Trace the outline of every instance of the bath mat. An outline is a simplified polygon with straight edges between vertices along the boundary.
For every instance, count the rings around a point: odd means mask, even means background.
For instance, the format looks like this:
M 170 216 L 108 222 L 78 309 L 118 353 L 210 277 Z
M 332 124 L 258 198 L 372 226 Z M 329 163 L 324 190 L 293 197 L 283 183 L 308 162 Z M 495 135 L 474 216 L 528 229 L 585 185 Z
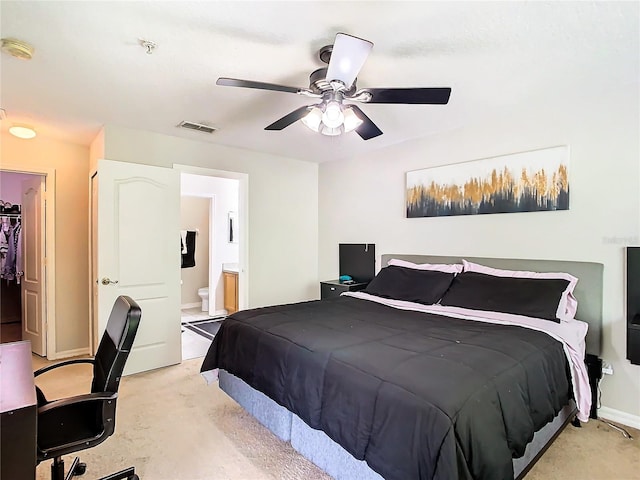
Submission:
M 186 329 L 187 328 L 212 341 L 220 327 L 221 322 L 224 318 L 217 318 L 213 319 L 200 320 L 192 322 L 184 322 L 183 325 Z

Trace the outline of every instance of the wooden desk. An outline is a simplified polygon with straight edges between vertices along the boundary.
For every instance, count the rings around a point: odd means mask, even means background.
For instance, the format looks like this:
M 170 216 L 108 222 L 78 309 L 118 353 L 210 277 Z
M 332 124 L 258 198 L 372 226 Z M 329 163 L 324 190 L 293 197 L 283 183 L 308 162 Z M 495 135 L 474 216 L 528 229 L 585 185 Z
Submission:
M 34 480 L 36 463 L 37 408 L 30 341 L 8 343 L 0 344 L 0 475 L 0 479 L 7 479 Z

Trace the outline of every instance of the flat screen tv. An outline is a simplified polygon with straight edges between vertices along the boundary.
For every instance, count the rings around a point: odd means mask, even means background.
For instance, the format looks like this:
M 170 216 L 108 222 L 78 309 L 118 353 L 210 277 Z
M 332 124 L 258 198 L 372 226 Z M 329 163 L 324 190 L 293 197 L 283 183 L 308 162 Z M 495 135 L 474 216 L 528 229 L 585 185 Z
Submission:
M 339 246 L 339 276 L 349 275 L 358 283 L 371 281 L 375 275 L 375 244 L 353 244 L 341 243 Z

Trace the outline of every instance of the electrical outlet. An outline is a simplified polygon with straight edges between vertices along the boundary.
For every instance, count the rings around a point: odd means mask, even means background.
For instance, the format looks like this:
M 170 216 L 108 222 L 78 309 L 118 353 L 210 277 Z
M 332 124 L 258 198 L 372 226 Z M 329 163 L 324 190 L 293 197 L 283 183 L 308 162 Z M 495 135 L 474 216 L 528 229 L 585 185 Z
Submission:
M 612 365 L 608 363 L 603 361 L 602 366 L 602 373 L 608 375 L 613 375 L 613 369 Z

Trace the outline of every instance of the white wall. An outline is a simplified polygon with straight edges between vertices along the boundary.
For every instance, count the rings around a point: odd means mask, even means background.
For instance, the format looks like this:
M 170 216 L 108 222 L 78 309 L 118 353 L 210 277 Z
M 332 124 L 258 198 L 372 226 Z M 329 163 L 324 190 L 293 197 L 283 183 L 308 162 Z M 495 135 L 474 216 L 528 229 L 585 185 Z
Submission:
M 196 231 L 194 259 L 196 264 L 192 267 L 181 268 L 181 308 L 192 307 L 197 303 L 202 303 L 198 293 L 199 288 L 207 287 L 209 280 L 209 253 L 210 237 L 209 233 L 210 217 L 210 198 L 189 196 L 182 195 L 180 199 L 180 230 Z
M 640 243 L 640 119 L 638 85 L 632 85 L 627 90 L 571 100 L 561 105 L 534 105 L 523 111 L 514 111 L 510 118 L 490 119 L 480 125 L 402 144 L 347 162 L 331 162 L 320 165 L 319 180 L 320 278 L 335 278 L 338 272 L 337 244 L 341 242 L 375 242 L 378 259 L 382 253 L 412 253 L 590 261 L 604 263 L 604 332 L 602 357 L 613 365 L 615 374 L 602 381 L 602 405 L 638 417 L 640 413 L 640 367 L 631 365 L 626 359 L 626 342 L 624 284 L 624 246 Z M 570 210 L 562 211 L 409 219 L 405 218 L 405 175 L 407 171 L 537 149 L 558 145 L 570 145 Z
M 14 205 L 22 203 L 22 181 L 33 178 L 33 174 L 29 174 L 10 172 L 0 172 L 0 200 L 7 202 L 9 202 Z
M 104 159 L 169 167 L 179 164 L 244 173 L 248 175 L 248 271 L 249 291 L 248 306 L 253 307 L 318 298 L 318 164 L 256 152 L 137 130 L 108 125 L 104 129 Z
M 210 301 L 215 301 L 215 311 L 223 311 L 224 295 L 222 272 L 222 263 L 239 263 L 239 243 L 229 243 L 227 233 L 227 221 L 229 211 L 238 212 L 239 190 L 239 180 L 182 173 L 181 178 L 181 194 L 200 197 L 214 197 L 213 250 L 213 257 L 210 263 L 212 277 L 214 278 L 214 284 L 210 286 Z M 208 285 L 208 280 L 202 286 Z
M 89 338 L 89 289 L 88 274 L 89 270 L 88 253 L 88 200 L 89 148 L 45 137 L 41 135 L 29 140 L 20 139 L 3 132 L 0 136 L 0 157 L 4 165 L 19 166 L 35 170 L 55 170 L 56 191 L 55 208 L 56 229 L 55 238 L 55 329 L 56 353 L 63 355 L 88 347 Z

